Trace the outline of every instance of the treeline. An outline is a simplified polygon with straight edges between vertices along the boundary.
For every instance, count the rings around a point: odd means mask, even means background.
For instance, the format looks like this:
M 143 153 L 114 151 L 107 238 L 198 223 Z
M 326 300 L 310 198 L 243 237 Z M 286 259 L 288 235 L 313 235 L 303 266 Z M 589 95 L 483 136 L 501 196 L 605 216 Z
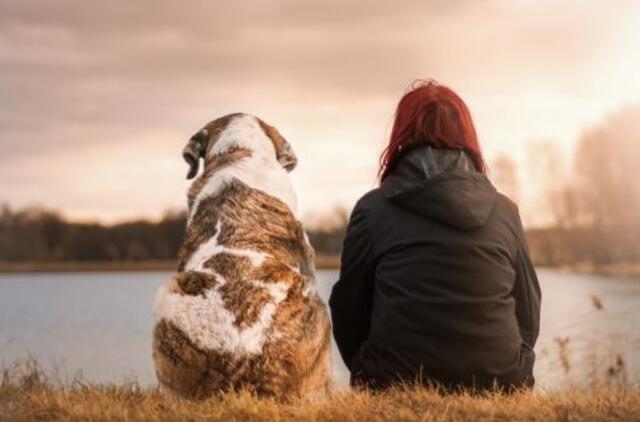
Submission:
M 104 224 L 71 222 L 56 212 L 40 208 L 30 208 L 19 210 L 13 210 L 7 205 L 0 207 L 0 262 L 16 263 L 21 262 L 69 262 L 174 260 L 177 256 L 179 248 L 185 234 L 186 216 L 185 212 L 167 212 L 159 222 L 142 220 L 122 223 L 108 226 Z M 332 224 L 315 230 L 308 230 L 308 235 L 318 254 L 333 256 L 339 254 L 342 245 L 344 226 Z
M 185 212 L 168 212 L 157 222 L 141 220 L 111 225 L 71 222 L 57 213 L 39 208 L 31 208 L 14 211 L 5 205 L 0 208 L 0 263 L 75 262 L 126 262 L 175 260 L 185 233 L 186 217 Z M 640 234 L 637 229 L 626 225 L 591 225 L 557 226 L 526 231 L 532 258 L 537 265 L 552 266 L 576 263 L 588 263 L 603 265 L 621 262 L 640 262 Z M 330 220 L 307 229 L 308 236 L 318 255 L 336 257 L 340 255 L 348 218 L 346 211 L 338 210 Z
M 557 227 L 529 230 L 527 236 L 529 246 L 532 258 L 535 264 L 541 266 L 557 266 L 577 264 L 589 264 L 593 267 L 604 267 L 614 264 L 640 264 L 640 234 L 637 229 L 623 225 L 611 226 Z
M 70 222 L 56 212 L 38 208 L 31 208 L 15 211 L 4 205 L 0 213 L 0 261 L 9 262 L 114 261 L 170 260 L 176 258 L 179 246 L 184 235 L 185 219 L 184 213 L 168 213 L 158 222 L 140 220 L 108 226 L 96 223 L 82 223 Z

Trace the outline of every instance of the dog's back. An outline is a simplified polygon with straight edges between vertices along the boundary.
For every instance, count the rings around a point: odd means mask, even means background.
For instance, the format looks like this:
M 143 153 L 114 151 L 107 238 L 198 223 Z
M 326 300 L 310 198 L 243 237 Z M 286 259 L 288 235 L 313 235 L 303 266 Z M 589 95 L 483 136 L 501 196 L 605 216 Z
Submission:
M 299 223 L 288 205 L 275 197 L 234 178 L 213 194 L 198 198 L 190 218 L 186 237 L 180 253 L 181 269 L 170 283 L 159 290 L 155 305 L 157 323 L 154 332 L 153 349 L 157 375 L 161 385 L 181 396 L 203 398 L 221 390 L 249 389 L 259 394 L 284 398 L 322 394 L 328 385 L 330 358 L 330 326 L 325 307 L 314 290 L 313 252 Z M 205 183 L 200 183 L 199 190 L 205 190 Z

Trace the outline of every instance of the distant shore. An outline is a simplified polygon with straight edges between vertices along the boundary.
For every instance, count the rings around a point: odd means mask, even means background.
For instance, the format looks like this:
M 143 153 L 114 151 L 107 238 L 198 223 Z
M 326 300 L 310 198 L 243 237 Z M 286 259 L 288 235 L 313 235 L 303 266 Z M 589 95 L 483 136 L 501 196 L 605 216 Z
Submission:
M 175 271 L 177 267 L 177 261 L 171 260 L 157 260 L 153 261 L 90 261 L 84 262 L 76 261 L 54 262 L 0 262 L 0 273 L 54 272 L 109 272 L 162 271 Z M 640 278 L 640 263 L 622 263 L 602 265 L 597 265 L 590 263 L 577 263 L 554 266 L 539 267 L 575 273 L 592 274 L 620 277 Z M 316 269 L 336 270 L 340 268 L 340 256 L 318 255 L 316 259 Z
M 85 261 L 37 262 L 0 262 L 0 273 L 52 272 L 108 272 L 155 271 L 176 271 L 178 264 L 176 260 L 153 260 L 151 261 Z M 338 269 L 340 266 L 340 256 L 317 255 L 316 260 L 316 267 L 319 269 Z
M 585 262 L 581 263 L 577 263 L 548 267 L 557 270 L 575 273 L 592 274 L 619 277 L 637 278 L 640 279 L 640 262 L 631 263 L 627 262 L 610 264 L 596 264 Z

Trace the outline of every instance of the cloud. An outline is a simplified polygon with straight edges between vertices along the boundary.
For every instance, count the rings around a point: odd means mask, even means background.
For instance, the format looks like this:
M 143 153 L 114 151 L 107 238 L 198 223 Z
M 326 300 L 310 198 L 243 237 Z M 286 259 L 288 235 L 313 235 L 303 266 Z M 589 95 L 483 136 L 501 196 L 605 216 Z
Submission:
M 364 186 L 360 173 L 371 172 L 397 99 L 413 78 L 434 76 L 460 90 L 481 117 L 495 112 L 495 103 L 511 109 L 514 101 L 530 92 L 546 93 L 561 92 L 582 95 L 592 75 L 590 69 L 615 40 L 615 25 L 632 6 L 626 2 L 614 10 L 608 2 L 508 2 L 495 0 L 451 2 L 442 0 L 402 2 L 402 7 L 384 0 L 303 2 L 291 0 L 216 2 L 123 1 L 103 2 L 70 1 L 0 0 L 0 167 L 0 185 L 11 184 L 13 178 L 30 179 L 27 169 L 47 178 L 47 165 L 35 170 L 25 163 L 73 160 L 98 148 L 138 149 L 155 139 L 153 156 L 163 161 L 177 158 L 167 155 L 181 147 L 181 142 L 206 121 L 221 114 L 241 110 L 260 114 L 287 132 L 309 163 L 301 166 L 302 184 L 313 185 L 319 199 L 307 201 L 315 206 L 327 200 L 333 190 L 311 181 L 313 169 L 336 165 L 335 179 L 358 180 L 355 190 Z M 369 156 L 354 170 L 349 163 L 336 163 L 344 154 L 345 147 Z M 8 200 L 19 203 L 30 200 L 38 188 L 34 181 L 30 188 L 12 189 Z M 171 201 L 181 205 L 180 185 L 176 184 L 172 191 L 158 195 L 158 207 Z M 137 165 L 123 153 L 116 162 L 94 161 L 95 166 Z M 130 198 L 151 180 L 143 178 L 120 192 Z M 83 189 L 79 189 L 71 207 L 81 205 Z M 87 181 L 67 177 L 63 182 L 81 184 Z M 147 203 L 140 203 L 139 213 L 151 212 Z M 506 132 L 498 126 L 487 134 Z M 318 155 L 319 144 L 328 150 Z

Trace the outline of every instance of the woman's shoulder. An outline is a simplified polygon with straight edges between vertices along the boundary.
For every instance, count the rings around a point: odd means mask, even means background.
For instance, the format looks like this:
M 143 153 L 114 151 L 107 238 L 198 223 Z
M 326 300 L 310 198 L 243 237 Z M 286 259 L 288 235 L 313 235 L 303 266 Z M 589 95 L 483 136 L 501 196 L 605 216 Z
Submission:
M 502 220 L 510 229 L 516 238 L 523 238 L 524 234 L 524 231 L 518 205 L 515 201 L 502 193 L 498 193 L 494 207 L 494 211 L 493 212 L 497 219 Z
M 351 214 L 350 220 L 358 222 L 373 229 L 370 229 L 375 232 L 378 227 L 385 226 L 391 218 L 391 220 L 398 218 L 399 208 L 391 203 L 384 195 L 380 188 L 374 188 L 361 196 L 356 203 Z
M 372 210 L 378 208 L 382 205 L 384 201 L 384 197 L 380 189 L 381 188 L 374 188 L 363 195 L 358 199 L 354 207 L 354 211 L 359 211 Z
M 497 192 L 496 200 L 494 207 L 500 209 L 504 213 L 510 216 L 519 218 L 519 209 L 517 203 L 509 197 L 503 193 Z

